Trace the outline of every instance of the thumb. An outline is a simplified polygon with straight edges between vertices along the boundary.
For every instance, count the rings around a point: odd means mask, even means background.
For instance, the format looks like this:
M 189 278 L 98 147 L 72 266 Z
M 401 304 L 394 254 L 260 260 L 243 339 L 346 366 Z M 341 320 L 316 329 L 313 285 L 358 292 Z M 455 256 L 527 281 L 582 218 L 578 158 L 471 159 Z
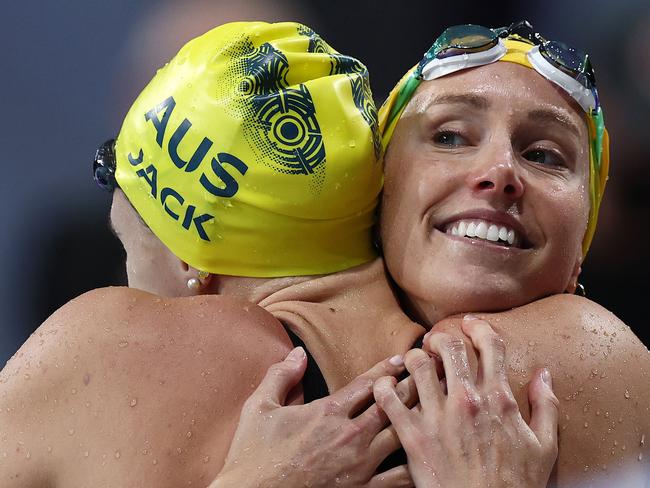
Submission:
M 303 347 L 296 347 L 289 353 L 283 361 L 271 365 L 261 383 L 249 398 L 247 402 L 259 410 L 266 410 L 284 405 L 288 393 L 299 383 L 303 376 L 307 365 L 307 359 Z
M 531 408 L 531 417 L 529 425 L 531 429 L 535 434 L 542 447 L 549 452 L 553 452 L 557 453 L 558 445 L 558 430 L 559 402 L 552 389 L 552 380 L 551 375 L 548 369 L 544 368 L 537 371 L 534 376 L 529 385 L 528 395 Z

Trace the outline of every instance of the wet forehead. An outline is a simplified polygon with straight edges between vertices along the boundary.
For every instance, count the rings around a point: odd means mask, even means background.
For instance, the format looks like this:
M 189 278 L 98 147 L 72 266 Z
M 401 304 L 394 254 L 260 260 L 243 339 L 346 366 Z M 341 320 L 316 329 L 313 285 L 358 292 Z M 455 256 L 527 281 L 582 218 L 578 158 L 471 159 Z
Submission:
M 423 82 L 417 90 L 404 112 L 403 116 L 425 113 L 441 105 L 450 105 L 463 106 L 477 110 L 524 111 L 529 117 L 542 121 L 554 120 L 563 125 L 580 137 L 587 137 L 587 128 L 584 114 L 577 104 L 561 89 L 531 69 L 510 62 L 498 62 L 492 64 L 455 73 L 436 80 Z

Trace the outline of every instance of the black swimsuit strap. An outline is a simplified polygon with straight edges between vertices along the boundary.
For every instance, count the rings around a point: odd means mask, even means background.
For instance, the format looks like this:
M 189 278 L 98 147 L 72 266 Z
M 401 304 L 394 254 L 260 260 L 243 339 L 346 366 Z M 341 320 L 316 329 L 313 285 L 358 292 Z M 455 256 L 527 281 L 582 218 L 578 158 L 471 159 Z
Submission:
M 302 346 L 308 358 L 308 365 L 303 380 L 304 402 L 308 403 L 312 401 L 329 395 L 329 391 L 321 371 L 313 357 L 301 339 L 286 326 L 285 329 L 294 347 Z M 406 453 L 401 448 L 391 454 L 382 462 L 377 471 L 379 473 L 386 471 L 391 468 L 407 463 Z M 423 337 L 419 337 L 411 348 L 421 348 L 423 344 Z
M 308 361 L 306 370 L 302 381 L 304 398 L 304 403 L 308 403 L 312 401 L 329 395 L 329 391 L 323 375 L 316 362 L 302 340 L 285 325 L 285 329 L 294 347 L 302 346 L 305 351 Z

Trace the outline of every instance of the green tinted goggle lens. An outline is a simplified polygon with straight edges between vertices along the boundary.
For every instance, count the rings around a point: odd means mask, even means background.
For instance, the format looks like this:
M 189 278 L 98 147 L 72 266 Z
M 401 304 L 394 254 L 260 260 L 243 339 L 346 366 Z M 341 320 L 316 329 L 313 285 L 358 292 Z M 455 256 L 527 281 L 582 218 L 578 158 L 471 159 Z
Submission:
M 470 25 L 453 26 L 445 30 L 438 38 L 430 50 L 430 58 L 434 57 L 439 59 L 460 54 L 474 50 L 481 50 L 488 49 L 498 42 L 498 35 L 490 29 L 484 26 Z

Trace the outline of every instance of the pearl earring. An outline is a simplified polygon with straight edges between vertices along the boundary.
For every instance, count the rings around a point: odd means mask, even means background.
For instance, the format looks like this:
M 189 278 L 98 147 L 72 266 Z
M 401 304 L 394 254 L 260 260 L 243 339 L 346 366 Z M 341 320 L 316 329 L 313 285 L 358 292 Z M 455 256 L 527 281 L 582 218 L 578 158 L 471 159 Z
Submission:
M 199 279 L 195 278 L 191 278 L 187 280 L 187 288 L 193 291 L 197 291 L 200 289 L 201 283 Z

